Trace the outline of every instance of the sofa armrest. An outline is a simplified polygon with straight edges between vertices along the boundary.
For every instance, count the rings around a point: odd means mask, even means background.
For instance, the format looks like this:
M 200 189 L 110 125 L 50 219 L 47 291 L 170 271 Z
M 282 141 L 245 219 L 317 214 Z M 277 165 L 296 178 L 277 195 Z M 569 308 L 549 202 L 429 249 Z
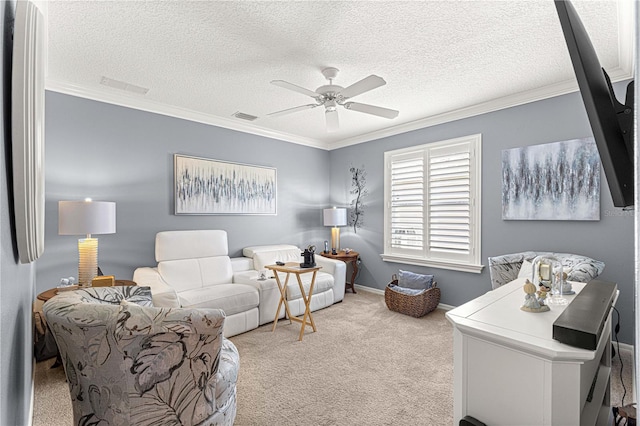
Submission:
M 159 307 L 180 307 L 181 305 L 176 291 L 163 280 L 156 268 L 146 267 L 142 267 L 135 270 L 133 276 L 133 280 L 140 286 L 146 286 L 150 287 L 154 306 Z
M 235 258 L 231 258 L 231 264 L 233 273 L 242 272 L 252 270 L 254 270 L 253 258 L 243 257 L 237 257 Z
M 333 286 L 334 299 L 333 304 L 344 299 L 346 276 L 346 263 L 342 261 L 324 257 L 316 254 L 315 259 L 316 265 L 322 267 L 321 271 L 333 275 L 334 279 L 334 288 Z

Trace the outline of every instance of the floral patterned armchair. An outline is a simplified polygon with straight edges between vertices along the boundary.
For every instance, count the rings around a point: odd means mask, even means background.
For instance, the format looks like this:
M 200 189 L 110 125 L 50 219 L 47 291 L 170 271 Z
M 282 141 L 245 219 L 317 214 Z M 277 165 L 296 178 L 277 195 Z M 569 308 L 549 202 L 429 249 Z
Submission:
M 103 425 L 233 425 L 236 413 L 236 383 L 239 365 L 239 357 L 235 345 L 223 337 L 224 313 L 217 309 L 156 308 L 152 306 L 150 288 L 131 286 L 90 288 L 58 294 L 43 305 L 43 311 L 58 345 L 67 378 L 73 407 L 74 423 L 78 425 L 98 424 Z
M 515 279 L 519 276 L 520 270 L 525 261 L 532 263 L 535 258 L 540 255 L 547 255 L 555 257 L 561 262 L 569 280 L 579 282 L 588 282 L 601 274 L 605 267 L 605 263 L 585 256 L 575 254 L 565 253 L 530 251 L 508 254 L 488 258 L 492 289 L 495 289 Z

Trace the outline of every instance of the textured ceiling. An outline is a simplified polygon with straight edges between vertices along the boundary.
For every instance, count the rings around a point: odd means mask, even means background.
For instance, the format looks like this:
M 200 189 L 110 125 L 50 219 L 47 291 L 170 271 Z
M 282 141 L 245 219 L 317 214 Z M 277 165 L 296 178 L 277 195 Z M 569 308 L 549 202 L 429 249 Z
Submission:
M 324 148 L 334 148 L 576 90 L 575 78 L 552 0 L 507 1 L 279 1 L 52 1 L 45 4 L 48 21 L 48 66 L 47 89 L 105 101 Z M 632 17 L 630 1 L 574 1 L 601 61 L 615 81 L 632 76 Z M 384 78 L 388 84 L 353 98 L 354 101 L 400 110 L 399 116 L 391 120 L 339 108 L 340 130 L 329 134 L 325 126 L 324 107 L 314 108 L 280 117 L 267 117 L 268 113 L 314 102 L 312 98 L 271 84 L 271 80 L 284 80 L 311 90 L 328 83 L 320 72 L 328 66 L 341 70 L 333 83 L 345 87 L 373 73 Z M 102 77 L 149 89 L 146 95 L 100 84 Z M 232 116 L 236 111 L 259 117 L 252 123 Z

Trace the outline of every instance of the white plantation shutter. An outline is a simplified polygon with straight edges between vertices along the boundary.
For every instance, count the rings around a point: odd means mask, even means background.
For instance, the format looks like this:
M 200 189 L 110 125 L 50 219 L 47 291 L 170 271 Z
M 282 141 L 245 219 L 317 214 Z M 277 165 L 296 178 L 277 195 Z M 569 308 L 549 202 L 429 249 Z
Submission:
M 479 247 L 480 249 L 480 134 L 453 140 L 429 144 L 385 153 L 385 252 L 382 256 L 384 260 L 475 272 L 481 272 Z
M 429 233 L 428 246 L 432 258 L 467 258 L 472 251 L 471 242 L 471 214 L 470 210 L 471 200 L 471 156 L 469 144 L 465 143 L 451 146 L 430 149 L 429 162 L 429 177 L 427 202 L 429 210 Z
M 391 228 L 391 244 L 393 248 L 399 251 L 415 252 L 424 250 L 425 235 L 424 206 L 424 189 L 425 185 L 424 156 L 422 152 L 418 152 L 397 156 L 391 164 L 391 200 L 390 204 Z

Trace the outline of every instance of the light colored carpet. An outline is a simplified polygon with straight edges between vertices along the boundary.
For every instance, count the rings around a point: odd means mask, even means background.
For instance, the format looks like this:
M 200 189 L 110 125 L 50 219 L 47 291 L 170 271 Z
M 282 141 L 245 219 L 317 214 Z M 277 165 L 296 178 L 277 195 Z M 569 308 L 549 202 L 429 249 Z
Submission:
M 438 310 L 418 319 L 388 311 L 381 295 L 359 291 L 356 295 L 348 293 L 343 302 L 313 314 L 318 330 L 317 334 L 307 331 L 302 342 L 297 341 L 300 324 L 286 321 L 279 322 L 277 330 L 272 334 L 270 324 L 231 338 L 240 351 L 240 371 L 237 388 L 238 396 L 236 426 L 271 425 L 444 425 L 453 423 L 452 397 L 452 328 L 444 316 L 444 311 Z M 71 404 L 62 368 L 50 369 L 53 359 L 37 364 L 34 416 L 34 426 L 72 425 Z M 626 405 L 633 401 L 631 381 L 631 352 L 623 350 L 624 375 L 627 388 Z M 619 362 L 615 358 L 612 376 L 612 403 L 619 406 L 622 393 L 619 377 Z

